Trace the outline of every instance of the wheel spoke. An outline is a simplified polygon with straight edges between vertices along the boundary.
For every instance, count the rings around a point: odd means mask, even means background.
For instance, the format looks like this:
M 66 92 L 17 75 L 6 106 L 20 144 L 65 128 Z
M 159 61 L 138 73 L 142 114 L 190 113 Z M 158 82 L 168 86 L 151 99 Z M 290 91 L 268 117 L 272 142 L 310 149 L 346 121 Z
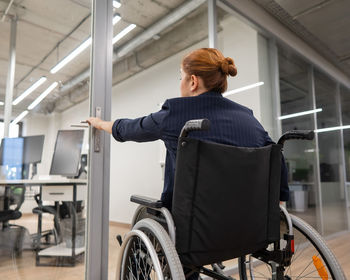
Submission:
M 258 271 L 254 268 L 254 266 L 251 262 L 250 260 L 250 262 L 252 267 L 250 268 L 252 268 L 252 272 L 256 272 L 257 274 L 261 275 L 260 277 L 254 276 L 256 275 L 251 275 L 252 278 L 258 278 L 269 279 L 269 277 L 268 277 L 264 274 L 262 272 Z M 266 265 L 265 262 L 264 264 Z

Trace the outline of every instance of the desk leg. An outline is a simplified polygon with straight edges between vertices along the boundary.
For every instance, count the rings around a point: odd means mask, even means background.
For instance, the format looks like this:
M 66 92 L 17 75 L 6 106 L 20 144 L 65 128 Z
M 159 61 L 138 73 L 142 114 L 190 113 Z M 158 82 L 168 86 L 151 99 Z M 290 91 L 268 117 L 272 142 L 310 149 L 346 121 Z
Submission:
M 41 247 L 41 242 L 42 224 L 42 214 L 39 213 L 38 216 L 38 223 L 37 234 L 35 247 L 36 255 L 36 264 L 37 266 L 40 265 L 40 259 L 39 254 Z M 42 185 L 40 185 L 39 197 L 39 201 L 42 202 Z
M 73 203 L 72 220 L 73 224 L 72 229 L 72 258 L 73 264 L 74 266 L 76 261 L 75 254 L 76 236 L 76 211 L 77 207 L 76 198 L 77 190 L 77 186 L 75 183 L 73 186 Z

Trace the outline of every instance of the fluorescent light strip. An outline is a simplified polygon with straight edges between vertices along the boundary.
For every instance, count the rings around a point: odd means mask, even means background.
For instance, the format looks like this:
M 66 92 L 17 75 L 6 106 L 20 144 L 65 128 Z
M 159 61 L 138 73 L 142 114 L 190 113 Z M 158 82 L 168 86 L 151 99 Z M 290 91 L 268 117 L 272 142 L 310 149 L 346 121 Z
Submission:
M 44 76 L 43 76 L 36 82 L 26 90 L 12 102 L 13 105 L 17 105 L 19 103 L 26 97 L 30 94 L 41 85 L 48 79 Z
M 74 50 L 57 64 L 50 70 L 50 73 L 54 74 L 56 73 L 72 60 L 77 56 L 83 51 L 90 46 L 91 42 L 91 37 L 88 38 Z
M 0 106 L 4 105 L 4 102 L 0 101 Z
M 14 119 L 11 123 L 11 125 L 15 125 L 16 124 L 26 116 L 29 112 L 28 110 L 27 110 L 23 112 Z
M 225 97 L 226 97 L 233 94 L 247 90 L 253 88 L 260 86 L 264 84 L 264 82 L 259 82 L 257 83 L 256 83 L 246 86 L 239 88 L 226 92 L 223 94 L 221 94 Z
M 113 7 L 116 8 L 120 8 L 121 7 L 121 3 L 119 1 L 113 0 Z
M 48 94 L 52 92 L 53 88 L 54 90 L 58 84 L 59 83 L 55 82 L 49 86 L 36 100 L 29 105 L 27 109 L 30 110 L 31 110 L 37 106 Z
M 130 25 L 124 29 L 113 38 L 112 43 L 114 44 L 120 40 L 122 38 L 136 27 L 136 25 L 134 24 L 132 24 Z
M 323 111 L 322 110 L 322 108 L 318 108 L 318 109 L 311 110 L 295 113 L 282 116 L 278 117 L 279 120 L 283 120 L 285 119 L 292 118 L 305 115 L 311 114 L 319 112 Z
M 347 126 L 341 126 L 333 127 L 318 129 L 314 130 L 314 132 L 319 133 L 330 131 L 341 130 L 346 129 L 350 129 L 350 125 L 345 125 Z
M 92 41 L 91 36 L 90 36 L 82 43 L 75 49 L 63 59 L 53 67 L 50 71 L 51 74 L 55 74 L 76 57 L 87 48 L 90 46 Z M 116 15 L 113 19 L 113 25 L 120 21 L 121 18 L 120 15 Z
M 116 15 L 115 17 L 114 15 L 113 21 L 113 25 L 114 25 L 120 21 L 121 19 L 122 18 L 118 15 Z

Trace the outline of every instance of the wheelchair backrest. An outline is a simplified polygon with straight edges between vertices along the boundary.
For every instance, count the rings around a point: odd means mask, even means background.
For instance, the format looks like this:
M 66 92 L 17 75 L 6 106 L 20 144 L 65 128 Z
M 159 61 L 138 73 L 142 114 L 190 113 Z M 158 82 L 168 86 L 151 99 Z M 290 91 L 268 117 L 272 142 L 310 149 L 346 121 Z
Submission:
M 265 247 L 270 243 L 279 240 L 279 196 L 281 165 L 281 146 L 277 145 L 255 148 L 243 148 L 208 142 L 183 137 L 179 139 L 177 157 L 172 212 L 176 228 L 176 247 L 182 263 L 199 266 L 229 259 L 254 252 Z

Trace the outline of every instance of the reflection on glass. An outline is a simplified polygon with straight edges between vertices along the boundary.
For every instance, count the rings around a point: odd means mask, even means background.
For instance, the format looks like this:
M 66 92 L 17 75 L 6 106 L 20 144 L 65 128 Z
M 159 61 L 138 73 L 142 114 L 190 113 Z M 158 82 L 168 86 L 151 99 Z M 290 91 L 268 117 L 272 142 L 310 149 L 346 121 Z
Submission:
M 9 44 L 11 32 L 11 20 L 17 16 L 16 57 L 13 103 L 9 137 L 2 139 L 0 150 L 0 247 L 1 279 L 85 279 L 85 267 L 84 261 L 85 243 L 85 224 L 87 210 L 86 197 L 87 193 L 86 182 L 86 173 L 88 132 L 84 130 L 81 134 L 79 154 L 68 139 L 63 139 L 61 144 L 66 150 L 58 152 L 60 159 L 64 158 L 70 162 L 64 165 L 67 169 L 75 169 L 71 173 L 57 172 L 50 174 L 58 131 L 72 129 L 71 124 L 78 124 L 88 116 L 89 109 L 88 98 L 88 84 L 90 61 L 90 53 L 88 47 L 63 67 L 53 74 L 49 71 L 67 56 L 87 38 L 91 37 L 91 1 L 51 0 L 49 1 L 40 0 L 36 1 L 22 1 L 19 5 L 15 0 L 4 22 L 0 22 L 3 40 L 0 46 L 0 56 L 7 60 L 9 53 Z M 7 74 L 7 62 L 0 65 L 1 74 Z M 68 181 L 77 179 L 84 179 L 75 186 Z M 0 121 L 0 139 L 4 134 L 4 126 Z M 4 115 L 4 106 L 0 106 L 0 112 Z M 5 93 L 4 82 L 0 88 Z
M 340 164 L 341 155 L 340 138 L 340 130 L 318 133 L 319 150 L 320 172 L 322 199 L 323 215 L 324 235 L 341 231 L 347 229 L 347 222 L 345 208 L 345 192 L 344 185 L 340 177 L 340 168 L 342 168 Z M 315 71 L 315 83 L 316 107 L 322 107 L 323 111 L 317 114 L 317 128 L 326 128 L 340 125 L 336 104 L 336 83 L 319 71 Z
M 301 59 L 297 56 L 291 52 L 283 48 L 279 48 L 279 65 L 280 87 L 281 112 L 281 116 L 312 110 L 312 99 L 311 94 L 309 91 L 308 68 L 309 66 Z
M 345 130 L 343 131 L 344 145 L 345 160 L 346 172 L 346 181 L 349 182 L 350 182 L 350 130 Z
M 316 70 L 314 73 L 315 84 L 316 104 L 316 108 L 322 108 L 322 112 L 317 113 L 317 129 L 339 126 L 340 125 L 339 120 L 339 115 L 337 114 L 336 91 L 336 83 L 323 73 Z
M 345 125 L 349 125 L 350 123 L 350 89 L 345 87 L 346 86 L 340 86 L 341 107 L 342 113 L 342 124 Z
M 341 86 L 340 89 L 341 102 L 342 118 L 342 124 L 345 125 L 349 125 L 350 123 L 350 89 L 343 86 Z M 346 174 L 346 181 L 350 183 L 350 131 L 349 129 L 345 129 L 344 131 L 343 129 L 344 145 L 345 158 Z
M 280 86 L 281 113 L 282 119 L 281 123 L 283 133 L 290 130 L 314 130 L 314 114 L 321 110 L 313 111 L 312 100 L 312 96 L 309 90 L 308 70 L 309 66 L 299 57 L 287 50 L 280 47 L 279 52 Z M 290 201 L 286 204 L 289 211 L 301 217 L 317 229 L 317 215 L 316 206 L 318 208 L 316 170 L 315 166 L 316 154 L 315 141 L 303 141 L 294 140 L 286 142 L 284 150 L 284 154 L 289 173 Z M 288 117 L 283 120 L 283 116 Z
M 344 129 L 343 132 L 344 155 L 345 162 L 345 166 L 346 170 L 345 169 L 346 176 L 345 181 L 346 179 L 346 185 L 348 197 L 348 203 L 350 200 L 350 129 Z M 346 86 L 340 86 L 341 107 L 342 115 L 342 124 L 345 125 L 349 125 L 350 123 L 350 89 L 345 87 Z M 348 208 L 348 215 L 350 215 L 350 208 Z

